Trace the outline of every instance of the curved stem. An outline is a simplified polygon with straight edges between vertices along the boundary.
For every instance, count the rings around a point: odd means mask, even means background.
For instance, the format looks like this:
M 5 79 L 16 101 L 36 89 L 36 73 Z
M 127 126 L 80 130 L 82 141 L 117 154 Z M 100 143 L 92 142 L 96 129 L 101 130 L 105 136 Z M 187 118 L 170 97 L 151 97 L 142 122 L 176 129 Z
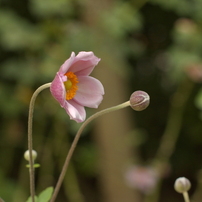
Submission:
M 34 161 L 33 163 L 32 149 L 33 145 L 32 144 L 32 130 L 33 116 L 34 106 L 36 98 L 41 91 L 45 89 L 50 87 L 51 83 L 48 83 L 41 86 L 36 90 L 32 96 L 29 107 L 28 125 L 28 145 L 30 160 L 30 173 L 30 192 L 32 200 L 32 202 L 36 201 L 35 200 L 34 195 L 35 197 L 35 191 L 34 174 L 34 165 L 33 167 Z
M 81 135 L 81 134 L 84 129 L 91 121 L 100 116 L 107 113 L 118 110 L 124 108 L 131 105 L 129 101 L 126 102 L 121 104 L 113 107 L 108 108 L 96 113 L 91 116 L 82 124 L 77 133 L 74 139 L 67 155 L 66 158 L 64 165 L 57 183 L 55 188 L 54 191 L 52 198 L 51 198 L 50 202 L 54 202 L 56 198 L 62 183 L 67 169 L 71 158 L 76 147 L 79 139 Z

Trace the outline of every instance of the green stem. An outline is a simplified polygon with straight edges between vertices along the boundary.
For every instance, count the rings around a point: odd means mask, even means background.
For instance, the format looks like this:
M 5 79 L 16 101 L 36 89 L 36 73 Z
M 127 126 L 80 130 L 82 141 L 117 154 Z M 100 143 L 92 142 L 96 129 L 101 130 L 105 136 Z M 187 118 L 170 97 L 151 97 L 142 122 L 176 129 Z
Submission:
M 156 157 L 155 159 L 163 165 L 162 170 L 160 168 L 160 171 L 164 172 L 164 167 L 168 162 L 170 158 L 174 151 L 176 143 L 180 133 L 180 131 L 182 124 L 183 119 L 183 115 L 187 102 L 188 99 L 193 88 L 193 82 L 189 81 L 190 80 L 186 80 L 184 81 L 183 81 L 174 95 L 171 102 L 171 107 L 170 111 L 166 128 L 161 140 L 159 149 L 157 151 Z
M 188 192 L 183 192 L 183 195 L 185 202 L 190 202 Z
M 56 198 L 62 183 L 65 176 L 66 171 L 68 167 L 70 160 L 77 145 L 77 144 L 82 132 L 84 129 L 91 121 L 104 114 L 114 111 L 130 106 L 130 102 L 128 101 L 126 102 L 121 104 L 110 108 L 108 108 L 96 113 L 88 118 L 81 126 L 78 131 L 74 139 L 67 155 L 66 158 L 64 165 L 57 183 L 53 194 L 50 202 L 54 202 Z
M 58 158 L 59 167 L 63 167 L 65 156 L 66 158 L 66 153 L 67 153 L 70 147 L 69 135 L 67 135 L 67 131 L 64 130 L 64 123 L 57 119 L 59 118 L 57 117 L 56 116 L 54 121 L 53 119 L 54 124 L 53 129 L 53 133 L 55 134 L 54 139 L 55 146 L 53 150 L 53 152 L 56 156 L 60 156 L 60 158 Z M 69 200 L 69 202 L 84 202 L 83 194 L 81 193 L 78 180 L 74 166 L 70 161 L 70 163 L 68 167 L 68 171 L 64 179 L 64 191 Z M 65 149 L 61 151 L 61 147 L 64 147 Z
M 195 201 L 201 201 L 202 197 L 202 170 L 199 170 L 198 174 L 197 175 L 197 179 L 196 177 L 197 181 L 197 187 L 192 197 L 192 200 Z
M 154 167 L 156 167 L 158 174 L 159 172 L 160 178 L 164 175 L 164 171 L 165 171 L 169 162 L 169 160 L 175 149 L 176 143 L 180 133 L 181 125 L 182 127 L 183 115 L 184 111 L 189 97 L 194 85 L 195 84 L 187 79 L 183 80 L 185 81 L 182 81 L 177 90 L 173 96 L 171 102 L 171 107 L 169 112 L 167 124 L 158 149 L 157 152 L 156 156 L 153 161 Z M 159 178 L 159 180 L 157 186 L 153 193 L 153 194 L 147 196 L 145 200 L 145 202 L 154 202 L 158 201 L 160 189 L 161 182 Z
M 32 151 L 33 146 L 32 137 L 32 131 L 33 115 L 34 107 L 36 98 L 41 91 L 45 89 L 50 87 L 51 83 L 48 83 L 41 86 L 36 90 L 32 96 L 29 107 L 28 125 L 28 146 L 30 158 L 30 170 L 29 174 L 30 178 L 30 192 L 32 200 L 32 202 L 35 202 L 35 197 L 34 199 L 35 194 L 35 190 L 34 175 L 34 171 Z

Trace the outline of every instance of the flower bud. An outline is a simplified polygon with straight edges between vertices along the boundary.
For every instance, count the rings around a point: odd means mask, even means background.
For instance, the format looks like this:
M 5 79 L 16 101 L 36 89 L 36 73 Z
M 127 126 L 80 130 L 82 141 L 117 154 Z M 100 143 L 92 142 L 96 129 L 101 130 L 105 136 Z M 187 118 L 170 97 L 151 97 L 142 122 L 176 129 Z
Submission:
M 28 150 L 24 153 L 24 157 L 27 161 L 31 161 L 30 160 L 29 150 Z M 37 152 L 34 150 L 32 150 L 32 156 L 33 162 L 37 157 Z
M 177 178 L 175 182 L 174 187 L 177 192 L 182 193 L 186 192 L 191 188 L 191 184 L 189 180 L 188 179 L 184 177 L 179 177 L 181 178 Z
M 145 109 L 149 106 L 150 101 L 150 97 L 149 96 L 146 92 L 142 91 L 136 91 L 131 95 L 130 100 L 130 106 L 136 111 L 141 111 Z
M 178 19 L 175 23 L 175 30 L 179 32 L 177 33 L 184 34 L 195 34 L 197 30 L 197 26 L 195 22 L 194 21 L 187 18 L 182 18 Z
M 1 198 L 0 197 L 0 202 L 4 202 L 5 201 Z

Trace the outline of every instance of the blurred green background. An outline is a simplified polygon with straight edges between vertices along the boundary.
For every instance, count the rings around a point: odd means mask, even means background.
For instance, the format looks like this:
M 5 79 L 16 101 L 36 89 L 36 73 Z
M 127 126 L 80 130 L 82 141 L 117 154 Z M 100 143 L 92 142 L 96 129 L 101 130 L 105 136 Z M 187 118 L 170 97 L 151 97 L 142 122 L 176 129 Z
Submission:
M 152 202 L 184 201 L 182 196 L 174 190 L 173 186 L 176 178 L 183 176 L 189 178 L 192 184 L 190 194 L 196 202 L 202 199 L 201 179 L 202 131 L 202 90 L 201 86 L 202 78 L 202 0 L 171 0 L 167 1 L 157 0 L 49 0 L 0 0 L 0 151 L 0 197 L 7 202 L 25 202 L 29 195 L 29 181 L 28 170 L 23 155 L 27 148 L 27 122 L 29 102 L 32 94 L 39 86 L 52 80 L 61 65 L 70 55 L 73 50 L 76 54 L 80 51 L 93 51 L 101 60 L 92 75 L 101 81 L 105 88 L 104 100 L 98 109 L 87 109 L 88 116 L 99 110 L 127 101 L 132 93 L 136 90 L 144 90 L 151 96 L 151 104 L 144 112 L 136 112 L 129 108 L 103 116 L 94 121 L 84 132 L 80 140 L 58 197 L 56 201 L 75 202 Z M 68 149 L 80 124 L 70 121 L 68 116 L 51 95 L 49 90 L 44 90 L 37 99 L 34 115 L 33 136 L 34 149 L 38 152 L 37 162 L 42 166 L 36 170 L 36 190 L 37 194 L 49 186 L 55 186 Z M 145 194 L 146 168 L 152 168 L 156 173 L 154 179 L 157 186 Z M 140 167 L 142 177 L 138 183 L 131 175 L 132 185 L 128 186 L 127 171 L 130 167 L 135 168 Z

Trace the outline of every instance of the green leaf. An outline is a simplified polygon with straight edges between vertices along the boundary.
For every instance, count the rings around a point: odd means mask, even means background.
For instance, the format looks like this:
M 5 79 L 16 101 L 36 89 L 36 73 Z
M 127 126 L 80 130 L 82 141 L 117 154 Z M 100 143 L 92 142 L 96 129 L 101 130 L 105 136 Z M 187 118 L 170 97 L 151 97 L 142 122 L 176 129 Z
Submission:
M 32 202 L 32 200 L 31 195 L 26 202 Z M 39 197 L 35 196 L 35 202 L 38 202 L 38 198 Z
M 36 168 L 40 167 L 40 164 L 34 164 L 33 167 Z M 30 168 L 30 164 L 27 164 L 26 167 L 29 168 Z
M 48 202 L 50 199 L 52 195 L 53 189 L 53 187 L 49 187 L 47 188 L 40 193 L 38 199 L 38 201 L 36 202 Z

